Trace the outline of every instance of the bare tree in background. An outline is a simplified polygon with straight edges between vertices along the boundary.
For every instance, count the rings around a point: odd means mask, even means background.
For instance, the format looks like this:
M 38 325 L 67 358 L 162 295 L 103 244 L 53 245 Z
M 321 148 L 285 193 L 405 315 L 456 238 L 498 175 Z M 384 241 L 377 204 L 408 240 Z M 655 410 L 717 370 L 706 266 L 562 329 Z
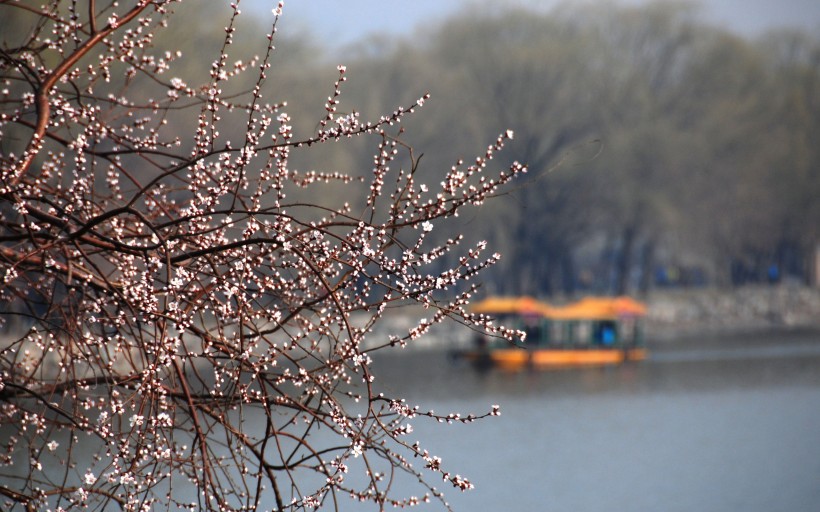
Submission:
M 0 302 L 5 335 L 0 348 L 0 507 L 4 510 L 282 510 L 340 506 L 342 499 L 369 501 L 381 508 L 443 498 L 433 485 L 437 479 L 462 490 L 472 487 L 467 479 L 448 472 L 439 459 L 408 438 L 411 417 L 427 416 L 436 421 L 472 421 L 476 416 L 437 415 L 380 393 L 378 377 L 371 373 L 369 351 L 408 344 L 448 317 L 511 339 L 515 335 L 465 311 L 476 285 L 466 282 L 498 256 L 484 254 L 485 245 L 461 248 L 459 236 L 433 247 L 425 235 L 467 205 L 478 205 L 525 168 L 517 163 L 494 176 L 486 176 L 486 164 L 513 134 L 503 134 L 469 165 L 457 163 L 435 184 L 417 183 L 414 152 L 400 142 L 395 124 L 422 105 L 425 98 L 372 122 L 337 111 L 346 70 L 343 66 L 314 134 L 301 138 L 294 134 L 285 104 L 267 103 L 263 96 L 281 4 L 275 10 L 261 57 L 241 61 L 230 55 L 239 9 L 233 4 L 223 44 L 203 85 L 189 85 L 170 72 L 177 51 L 152 45 L 171 13 L 172 0 L 54 1 L 39 3 L 0 1 L 0 15 L 22 19 L 19 40 L 3 40 L 0 49 Z M 372 172 L 364 180 L 343 172 L 299 172 L 288 163 L 291 153 L 369 133 L 377 140 Z M 388 308 L 416 303 L 430 310 L 414 329 L 382 338 L 370 335 Z M 350 202 L 336 206 L 296 198 L 329 181 L 350 187 Z M 391 489 L 401 476 L 423 485 L 421 496 L 395 496 Z M 440 255 L 460 250 L 456 267 L 431 274 Z M 252 90 L 239 95 L 229 87 L 238 76 L 254 76 Z M 243 119 L 243 133 L 227 130 L 227 120 Z M 177 129 L 187 116 L 196 122 L 187 133 Z

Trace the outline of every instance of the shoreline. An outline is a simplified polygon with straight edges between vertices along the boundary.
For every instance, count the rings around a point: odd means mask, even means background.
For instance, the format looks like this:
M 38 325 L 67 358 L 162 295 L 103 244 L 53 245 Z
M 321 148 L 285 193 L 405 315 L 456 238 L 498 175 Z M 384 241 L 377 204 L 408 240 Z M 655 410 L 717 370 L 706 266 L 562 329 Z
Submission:
M 794 283 L 775 285 L 758 285 L 726 290 L 703 288 L 679 290 L 662 290 L 651 292 L 647 299 L 648 311 L 644 324 L 646 339 L 652 343 L 684 342 L 694 338 L 719 336 L 728 338 L 794 331 L 820 332 L 820 290 Z
M 658 289 L 639 299 L 647 304 L 648 312 L 643 321 L 643 336 L 648 345 L 658 347 L 677 344 L 695 345 L 700 340 L 719 340 L 728 344 L 754 342 L 786 334 L 802 334 L 820 339 L 820 288 L 812 288 L 802 284 L 792 283 L 748 286 L 732 289 L 702 288 L 676 289 Z M 473 331 L 466 327 L 453 323 L 433 326 L 425 336 L 408 343 L 408 350 L 452 349 L 471 346 Z M 383 344 L 389 336 L 405 333 L 414 328 L 425 314 L 420 308 L 407 308 L 386 315 L 382 322 L 374 329 L 363 343 L 364 350 Z M 16 338 L 15 334 L 0 330 L 0 347 Z

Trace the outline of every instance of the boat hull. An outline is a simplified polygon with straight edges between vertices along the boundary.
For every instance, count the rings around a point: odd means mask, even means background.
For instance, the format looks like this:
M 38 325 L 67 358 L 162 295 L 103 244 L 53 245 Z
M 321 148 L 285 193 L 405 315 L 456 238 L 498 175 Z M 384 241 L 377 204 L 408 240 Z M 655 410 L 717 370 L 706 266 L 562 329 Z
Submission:
M 630 361 L 638 361 L 646 359 L 647 353 L 646 348 L 637 348 L 565 349 L 533 349 L 529 350 L 520 348 L 498 349 L 486 351 L 479 350 L 463 352 L 461 356 L 466 360 L 478 366 L 491 367 L 508 370 L 516 370 L 528 368 L 544 369 L 615 365 Z

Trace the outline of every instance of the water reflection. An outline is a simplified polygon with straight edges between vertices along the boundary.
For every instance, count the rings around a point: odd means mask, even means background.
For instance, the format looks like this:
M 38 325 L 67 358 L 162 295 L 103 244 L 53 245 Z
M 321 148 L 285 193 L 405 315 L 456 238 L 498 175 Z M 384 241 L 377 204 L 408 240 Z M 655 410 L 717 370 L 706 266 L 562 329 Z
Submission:
M 706 339 L 680 344 L 672 343 L 652 347 L 648 361 L 609 367 L 547 371 L 504 372 L 500 371 L 476 371 L 467 364 L 452 362 L 443 351 L 424 351 L 381 354 L 376 359 L 376 371 L 383 386 L 396 393 L 416 399 L 460 399 L 490 395 L 500 397 L 521 397 L 529 394 L 562 396 L 575 394 L 660 392 L 667 393 L 685 392 L 694 390 L 717 391 L 727 388 L 750 389 L 756 387 L 802 384 L 820 386 L 820 334 L 812 332 L 798 332 L 775 340 L 751 337 L 744 340 Z
M 439 484 L 456 510 L 498 510 L 598 512 L 713 511 L 742 510 L 746 512 L 820 510 L 820 334 L 800 331 L 786 336 L 708 339 L 652 347 L 649 361 L 612 367 L 540 372 L 477 372 L 467 365 L 451 363 L 444 351 L 407 351 L 378 357 L 374 364 L 377 389 L 406 398 L 412 404 L 441 413 L 485 413 L 494 404 L 501 404 L 502 415 L 467 425 L 442 425 L 416 418 L 410 441 L 419 439 L 430 452 L 443 458 L 446 469 L 466 475 L 478 488 L 463 494 Z M 196 500 L 195 490 L 176 477 L 173 489 L 176 500 Z M 393 487 L 398 494 L 420 494 L 420 487 L 404 480 Z M 363 510 L 359 503 L 340 501 L 342 511 Z M 321 446 L 329 432 L 320 429 L 313 440 Z M 364 474 L 350 474 L 351 482 L 362 483 Z M 261 419 L 249 414 L 247 428 Z M 60 472 L 63 466 L 53 466 L 46 470 Z
M 478 488 L 468 494 L 449 493 L 452 505 L 461 510 L 631 511 L 820 510 L 820 337 L 815 333 L 796 333 L 776 339 L 764 338 L 697 340 L 687 344 L 654 347 L 650 361 L 617 367 L 545 372 L 477 373 L 469 367 L 450 365 L 442 354 L 410 353 L 378 359 L 382 385 L 437 411 L 482 412 L 493 403 L 502 404 L 502 417 L 467 426 L 428 425 L 418 419 L 414 424 L 419 439 L 424 439 L 448 464 L 472 478 Z

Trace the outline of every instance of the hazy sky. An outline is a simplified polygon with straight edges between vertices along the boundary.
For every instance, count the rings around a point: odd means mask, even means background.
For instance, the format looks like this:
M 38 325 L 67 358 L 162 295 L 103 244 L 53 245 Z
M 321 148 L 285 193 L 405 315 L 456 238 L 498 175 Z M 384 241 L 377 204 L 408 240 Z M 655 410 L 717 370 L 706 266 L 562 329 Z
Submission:
M 426 23 L 434 23 L 461 8 L 464 3 L 478 9 L 483 5 L 509 4 L 534 6 L 538 8 L 549 9 L 563 3 L 576 3 L 571 0 L 485 0 L 481 2 L 474 0 L 286 0 L 283 30 L 308 30 L 323 41 L 335 45 L 344 45 L 374 33 L 381 33 L 403 35 L 411 32 L 416 26 Z M 820 30 L 820 0 L 702 0 L 703 19 L 719 24 L 748 35 L 754 35 L 774 27 L 792 26 L 812 30 Z M 250 0 L 254 6 L 265 6 L 268 10 L 276 5 L 277 0 Z M 647 0 L 620 0 L 619 3 L 638 4 L 647 3 Z

